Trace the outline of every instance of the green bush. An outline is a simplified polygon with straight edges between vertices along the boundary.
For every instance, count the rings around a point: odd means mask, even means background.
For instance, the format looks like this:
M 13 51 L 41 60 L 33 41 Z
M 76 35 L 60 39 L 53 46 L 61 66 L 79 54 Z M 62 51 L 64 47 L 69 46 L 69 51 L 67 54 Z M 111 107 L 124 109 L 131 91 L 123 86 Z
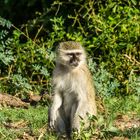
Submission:
M 49 49 L 50 48 L 45 46 L 48 45 L 40 41 L 39 45 L 35 42 L 28 38 L 27 42 L 25 43 L 20 43 L 20 37 L 23 33 L 18 30 L 14 30 L 11 36 L 7 30 L 7 27 L 11 29 L 13 25 L 11 23 L 9 26 L 9 22 L 1 18 L 0 22 L 3 27 L 4 27 L 1 32 L 0 36 L 1 40 L 0 45 L 0 68 L 1 78 L 0 76 L 1 84 L 1 91 L 16 94 L 23 92 L 23 93 L 27 93 L 32 90 L 36 92 L 41 91 L 42 89 L 46 90 L 50 88 L 50 71 L 51 71 L 53 67 L 54 53 L 49 50 Z
M 54 51 L 59 41 L 73 40 L 81 42 L 87 51 L 89 58 L 91 58 L 89 63 L 91 71 L 93 72 L 97 90 L 100 94 L 108 96 L 123 94 L 136 94 L 140 92 L 138 87 L 139 83 L 140 61 L 139 63 L 140 55 L 139 50 L 140 40 L 140 15 L 139 4 L 136 0 L 124 1 L 119 0 L 113 1 L 114 0 L 101 1 L 103 0 L 96 1 L 92 0 L 88 1 L 78 0 L 80 1 L 59 1 L 55 0 L 50 2 L 41 1 L 42 9 L 36 10 L 32 14 L 33 19 L 29 19 L 25 24 L 25 20 L 19 29 L 6 20 L 1 18 L 0 21 L 2 28 L 0 35 L 1 40 L 0 45 L 0 67 L 1 81 L 0 86 L 2 90 L 9 92 L 22 92 L 20 91 L 28 92 L 29 90 L 38 91 L 47 89 L 50 91 L 51 84 L 50 80 L 52 70 L 54 66 L 54 57 L 55 59 Z M 36 1 L 34 0 L 30 3 L 22 3 L 16 6 L 21 7 L 27 4 L 27 11 L 29 7 L 35 7 Z M 3 10 L 9 7 L 10 11 L 10 3 L 15 3 L 15 1 L 8 0 L 4 7 Z M 17 24 L 15 18 L 12 18 L 14 13 L 11 13 L 9 18 Z M 2 16 L 6 17 L 6 13 L 2 12 Z M 20 15 L 23 13 L 17 13 Z

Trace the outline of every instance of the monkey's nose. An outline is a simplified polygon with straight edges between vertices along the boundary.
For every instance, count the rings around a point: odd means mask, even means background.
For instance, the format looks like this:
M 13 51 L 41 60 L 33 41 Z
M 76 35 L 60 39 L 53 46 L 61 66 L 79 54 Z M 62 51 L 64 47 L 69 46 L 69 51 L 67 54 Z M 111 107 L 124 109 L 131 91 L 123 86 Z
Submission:
M 72 66 L 76 66 L 74 67 L 78 66 L 78 61 L 73 61 L 72 64 Z

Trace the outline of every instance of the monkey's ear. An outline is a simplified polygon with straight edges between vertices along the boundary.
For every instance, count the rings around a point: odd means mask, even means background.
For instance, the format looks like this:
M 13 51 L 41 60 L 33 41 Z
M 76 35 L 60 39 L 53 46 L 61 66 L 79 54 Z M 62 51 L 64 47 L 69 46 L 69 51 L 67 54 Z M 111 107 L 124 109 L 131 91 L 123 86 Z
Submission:
M 56 54 L 60 54 L 59 53 L 63 45 L 62 42 L 58 44 L 56 50 Z
M 60 42 L 59 44 L 61 47 L 64 43 L 65 42 Z
M 64 44 L 64 42 L 60 42 L 58 46 L 58 48 L 62 47 Z
M 65 42 L 60 42 L 58 45 L 58 49 L 62 49 L 65 45 Z
M 59 47 L 63 48 L 64 50 L 67 45 L 68 48 L 69 44 L 68 46 L 69 42 L 68 44 L 69 41 L 63 41 L 65 42 L 60 42 L 59 45 Z

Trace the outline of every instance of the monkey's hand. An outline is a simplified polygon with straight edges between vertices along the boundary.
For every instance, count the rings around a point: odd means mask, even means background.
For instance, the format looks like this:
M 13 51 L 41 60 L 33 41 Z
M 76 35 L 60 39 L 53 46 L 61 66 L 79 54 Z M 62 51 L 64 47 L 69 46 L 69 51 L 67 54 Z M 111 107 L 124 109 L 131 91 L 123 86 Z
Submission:
M 51 113 L 49 124 L 50 128 L 53 129 L 55 128 L 56 119 L 57 117 L 56 113 Z

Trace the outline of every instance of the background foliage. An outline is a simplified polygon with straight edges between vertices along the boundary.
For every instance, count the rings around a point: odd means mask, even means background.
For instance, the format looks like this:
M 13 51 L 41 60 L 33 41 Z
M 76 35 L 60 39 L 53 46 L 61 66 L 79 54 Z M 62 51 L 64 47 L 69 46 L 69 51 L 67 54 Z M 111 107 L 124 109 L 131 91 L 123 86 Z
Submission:
M 139 86 L 140 82 L 139 71 L 140 73 L 140 12 L 139 8 L 140 4 L 137 0 L 124 1 L 120 0 L 100 0 L 96 1 L 92 0 L 80 0 L 76 1 L 72 0 L 53 0 L 55 1 L 45 0 L 40 1 L 34 0 L 25 0 L 19 3 L 17 0 L 4 0 L 0 2 L 1 7 L 0 14 L 0 69 L 0 91 L 7 92 L 13 94 L 19 94 L 24 93 L 25 96 L 29 91 L 40 92 L 46 90 L 50 91 L 51 87 L 51 75 L 54 64 L 54 57 L 55 59 L 54 51 L 59 41 L 73 40 L 81 42 L 87 51 L 89 57 L 88 60 L 89 66 L 94 76 L 97 91 L 100 95 L 107 96 L 134 94 L 139 94 L 140 90 Z

